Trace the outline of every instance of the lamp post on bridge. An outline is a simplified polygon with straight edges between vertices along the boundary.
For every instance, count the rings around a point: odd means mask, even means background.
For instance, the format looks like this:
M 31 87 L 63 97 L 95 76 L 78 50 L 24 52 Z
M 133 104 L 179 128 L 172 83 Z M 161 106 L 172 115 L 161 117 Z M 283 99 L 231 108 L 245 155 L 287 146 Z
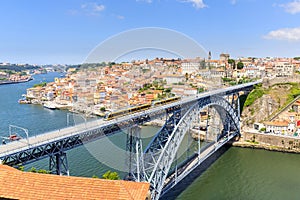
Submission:
M 12 136 L 11 129 L 13 128 L 20 129 L 24 131 L 26 135 L 27 144 L 29 145 L 29 138 L 28 129 L 23 128 L 15 125 L 9 125 L 9 132 L 10 138 Z

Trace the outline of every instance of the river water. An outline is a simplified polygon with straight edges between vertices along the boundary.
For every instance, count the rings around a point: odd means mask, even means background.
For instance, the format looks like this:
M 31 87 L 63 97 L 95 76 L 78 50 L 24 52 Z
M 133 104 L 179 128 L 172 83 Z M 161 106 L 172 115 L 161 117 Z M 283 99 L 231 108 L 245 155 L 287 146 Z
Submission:
M 237 147 L 232 147 L 226 152 L 210 167 L 178 196 L 177 199 L 225 199 L 223 200 L 239 199 L 246 200 L 259 199 L 263 200 L 296 199 L 300 199 L 300 155 L 266 151 L 262 150 L 235 148 Z M 21 105 L 17 102 L 21 95 L 26 93 L 26 88 L 32 87 L 35 83 L 39 83 L 43 81 L 53 81 L 55 77 L 60 77 L 59 73 L 48 73 L 50 74 L 35 75 L 33 80 L 29 82 L 12 85 L 0 85 L 0 137 L 7 137 L 9 130 L 9 125 L 16 125 L 28 129 L 30 136 L 65 127 L 67 124 L 67 111 L 53 110 L 49 110 L 37 105 Z M 126 138 L 126 134 L 117 134 L 109 138 L 91 143 L 74 149 L 67 152 L 70 171 L 70 175 L 90 177 L 94 175 L 101 177 L 104 172 L 110 169 L 121 173 L 125 169 L 126 163 L 124 160 L 125 155 L 124 151 Z M 157 127 L 144 127 L 141 135 L 146 137 L 144 141 L 149 141 L 151 137 L 158 129 Z M 37 168 L 48 169 L 48 158 L 25 166 L 27 169 L 33 166 Z M 76 120 L 79 124 L 80 119 Z

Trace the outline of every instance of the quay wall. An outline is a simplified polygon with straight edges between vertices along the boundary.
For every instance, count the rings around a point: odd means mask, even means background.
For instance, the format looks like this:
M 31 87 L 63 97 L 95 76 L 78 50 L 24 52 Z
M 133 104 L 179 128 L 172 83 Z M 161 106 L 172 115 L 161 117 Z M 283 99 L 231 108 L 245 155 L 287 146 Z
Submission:
M 247 132 L 243 132 L 243 137 L 238 141 L 233 142 L 232 145 L 235 146 L 239 147 L 252 148 L 263 149 L 273 151 L 287 152 L 294 153 L 300 153 L 300 138 L 293 137 L 280 135 L 263 134 L 259 133 Z

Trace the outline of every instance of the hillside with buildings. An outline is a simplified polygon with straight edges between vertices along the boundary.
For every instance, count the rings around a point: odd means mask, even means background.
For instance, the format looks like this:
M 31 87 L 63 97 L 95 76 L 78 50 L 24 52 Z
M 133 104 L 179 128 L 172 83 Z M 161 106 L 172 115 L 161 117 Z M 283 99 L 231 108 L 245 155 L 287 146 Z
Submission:
M 300 134 L 300 109 L 297 107 L 300 106 L 300 101 L 297 100 L 300 94 L 300 77 L 295 76 L 288 80 L 285 78 L 278 78 L 271 80 L 264 80 L 263 84 L 257 87 L 248 95 L 246 101 L 245 99 L 242 115 L 243 128 L 254 128 L 258 130 L 280 134 L 286 134 L 291 135 Z
M 156 58 L 152 60 L 139 60 L 130 62 L 114 63 L 85 64 L 79 65 L 73 67 L 69 66 L 65 78 L 56 78 L 52 83 L 27 89 L 26 98 L 26 102 L 40 104 L 46 104 L 51 103 L 52 107 L 68 109 L 75 112 L 83 112 L 87 114 L 94 114 L 103 116 L 108 112 L 114 111 L 122 108 L 146 104 L 175 96 L 180 97 L 192 96 L 202 92 L 251 81 L 265 77 L 270 81 L 279 77 L 293 77 L 295 73 L 299 71 L 300 66 L 300 62 L 291 58 L 241 58 L 234 60 L 230 58 L 229 54 L 221 54 L 219 60 L 214 60 L 198 57 L 190 59 L 178 59 Z M 246 122 L 251 124 L 251 120 L 247 118 Z M 276 107 L 276 99 L 273 105 Z M 284 102 L 284 98 L 280 103 Z M 264 111 L 261 115 L 265 115 Z

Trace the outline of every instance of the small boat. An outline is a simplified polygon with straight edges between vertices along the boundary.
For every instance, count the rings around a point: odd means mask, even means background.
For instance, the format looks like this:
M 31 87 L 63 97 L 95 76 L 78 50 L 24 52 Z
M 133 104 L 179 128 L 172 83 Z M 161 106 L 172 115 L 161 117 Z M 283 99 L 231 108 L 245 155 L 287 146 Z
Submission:
M 47 102 L 43 104 L 43 107 L 46 108 L 53 110 L 57 108 L 56 107 L 52 102 Z
M 18 102 L 20 104 L 30 104 L 31 102 L 29 100 L 23 99 L 19 99 Z
M 25 94 L 22 94 L 22 98 L 18 100 L 18 103 L 21 104 L 29 104 L 32 103 L 28 100 L 27 99 L 27 98 Z

